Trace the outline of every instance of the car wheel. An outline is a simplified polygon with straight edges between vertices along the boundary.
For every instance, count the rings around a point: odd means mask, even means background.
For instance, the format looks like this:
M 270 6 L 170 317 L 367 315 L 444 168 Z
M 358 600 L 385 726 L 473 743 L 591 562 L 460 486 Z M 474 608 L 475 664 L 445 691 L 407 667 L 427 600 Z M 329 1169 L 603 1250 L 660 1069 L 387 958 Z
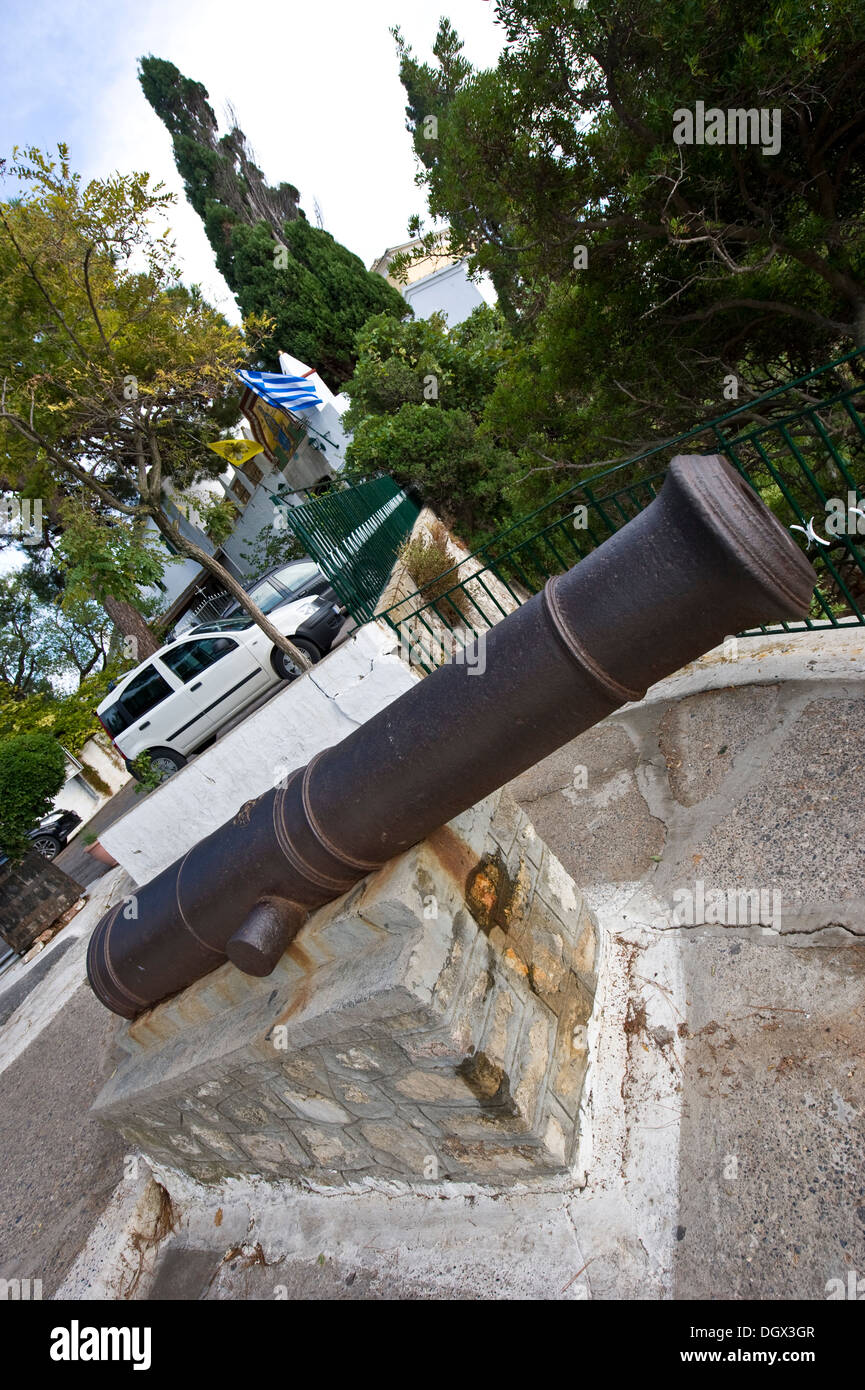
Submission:
M 56 837 L 51 835 L 42 835 L 33 838 L 33 845 L 37 852 L 47 859 L 51 860 L 59 853 L 62 847 L 60 840 Z
M 147 750 L 153 767 L 162 774 L 162 777 L 165 781 L 187 765 L 187 760 L 184 756 L 172 750 L 158 747 Z
M 291 681 L 297 678 L 302 673 L 288 655 L 276 647 L 272 654 L 272 663 L 277 674 L 282 680 Z M 300 651 L 307 655 L 312 663 L 318 662 L 321 658 L 321 652 L 308 640 L 291 638 L 292 644 Z

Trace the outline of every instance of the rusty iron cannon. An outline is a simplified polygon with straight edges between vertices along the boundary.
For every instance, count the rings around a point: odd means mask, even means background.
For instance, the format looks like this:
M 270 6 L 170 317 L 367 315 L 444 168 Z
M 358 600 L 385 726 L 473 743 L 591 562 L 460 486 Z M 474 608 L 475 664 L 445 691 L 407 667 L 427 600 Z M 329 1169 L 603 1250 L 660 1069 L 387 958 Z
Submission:
M 589 555 L 484 634 L 486 663 L 482 675 L 468 661 L 444 664 L 352 733 L 257 799 L 138 891 L 138 919 L 126 920 L 120 904 L 100 919 L 88 951 L 88 977 L 97 996 L 111 1010 L 130 1019 L 228 961 L 257 976 L 270 973 L 311 910 L 339 897 L 355 883 L 625 703 L 641 699 L 648 687 L 744 628 L 807 615 L 816 575 L 795 542 L 739 474 L 719 456 L 681 456 L 673 460 L 661 491 L 648 507 Z

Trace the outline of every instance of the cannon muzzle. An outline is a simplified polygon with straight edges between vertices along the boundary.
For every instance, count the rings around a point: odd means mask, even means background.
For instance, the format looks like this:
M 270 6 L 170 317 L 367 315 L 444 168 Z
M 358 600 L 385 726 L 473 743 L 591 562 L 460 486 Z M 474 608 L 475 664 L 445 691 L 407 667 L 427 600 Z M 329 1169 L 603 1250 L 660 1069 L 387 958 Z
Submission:
M 87 973 L 96 995 L 109 1009 L 130 1019 L 229 960 L 256 976 L 271 972 L 308 914 L 627 702 L 641 699 L 648 687 L 742 629 L 807 615 L 816 575 L 794 540 L 738 473 L 722 457 L 681 456 L 673 460 L 661 491 L 647 508 L 593 552 L 484 634 L 485 663 L 464 661 L 443 665 L 356 730 L 252 802 L 139 891 L 137 920 L 126 920 L 120 904 L 100 920 L 90 942 Z

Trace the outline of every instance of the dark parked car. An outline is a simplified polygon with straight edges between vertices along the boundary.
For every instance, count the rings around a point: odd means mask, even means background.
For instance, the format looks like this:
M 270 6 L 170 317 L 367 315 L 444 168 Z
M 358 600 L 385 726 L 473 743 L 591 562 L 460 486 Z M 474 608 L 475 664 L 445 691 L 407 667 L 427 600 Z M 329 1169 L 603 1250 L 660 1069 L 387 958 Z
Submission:
M 53 859 L 65 846 L 71 833 L 81 823 L 81 818 L 77 813 L 66 810 L 60 810 L 51 813 L 42 820 L 39 825 L 29 832 L 29 838 L 34 842 L 34 846 L 46 859 Z
M 53 859 L 65 846 L 71 833 L 81 821 L 81 817 L 73 811 L 60 810 L 51 813 L 42 820 L 28 834 L 29 839 L 33 841 L 35 849 L 47 859 Z M 0 868 L 8 862 L 8 857 L 0 852 Z

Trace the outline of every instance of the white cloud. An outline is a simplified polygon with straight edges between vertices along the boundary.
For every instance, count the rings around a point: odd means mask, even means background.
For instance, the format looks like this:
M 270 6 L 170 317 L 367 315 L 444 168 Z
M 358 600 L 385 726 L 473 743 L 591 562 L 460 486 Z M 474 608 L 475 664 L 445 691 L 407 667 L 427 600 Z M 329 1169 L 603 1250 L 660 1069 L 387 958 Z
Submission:
M 270 6 L 245 5 L 222 0 L 150 0 L 121 7 L 106 0 L 42 0 L 37 12 L 24 0 L 13 0 L 3 23 L 7 63 L 0 119 L 0 153 L 8 153 L 12 144 L 69 142 L 73 165 L 86 177 L 145 168 L 180 196 L 170 218 L 186 280 L 200 282 L 209 298 L 234 317 L 232 298 L 217 271 L 199 219 L 186 203 L 174 167 L 169 136 L 143 97 L 137 79 L 137 59 L 148 52 L 173 61 L 185 75 L 203 83 L 221 122 L 229 99 L 268 179 L 296 184 L 307 216 L 314 218 L 313 199 L 318 197 L 327 230 L 369 263 L 387 247 L 405 239 L 409 215 L 424 211 L 423 193 L 413 184 L 416 168 L 404 116 L 405 94 L 398 80 L 396 50 L 388 28 L 397 23 L 416 52 L 428 57 L 443 8 L 465 41 L 467 57 L 480 67 L 493 65 L 503 41 L 488 0 L 443 0 L 442 9 L 423 0 L 293 0 Z

